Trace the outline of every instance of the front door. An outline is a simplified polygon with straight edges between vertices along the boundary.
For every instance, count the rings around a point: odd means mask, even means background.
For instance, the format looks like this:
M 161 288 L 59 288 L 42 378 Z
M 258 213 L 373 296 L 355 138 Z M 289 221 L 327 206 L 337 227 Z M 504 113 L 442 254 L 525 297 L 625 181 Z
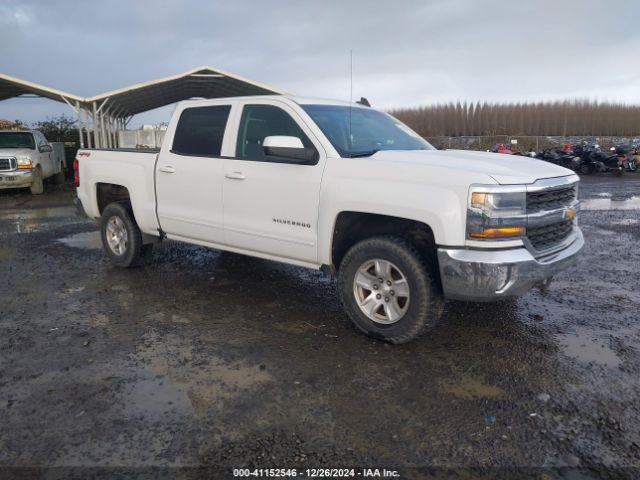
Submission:
M 282 257 L 306 263 L 317 263 L 317 230 L 319 195 L 325 156 L 317 140 L 312 140 L 313 136 L 292 108 L 282 102 L 279 106 L 257 102 L 244 105 L 239 125 L 234 158 L 225 159 L 223 187 L 225 239 L 228 245 L 276 257 Z M 276 135 L 294 136 L 301 139 L 305 147 L 314 147 L 318 153 L 318 162 L 314 165 L 302 164 L 295 160 L 266 155 L 262 146 L 265 137 Z
M 214 105 L 185 108 L 181 113 L 176 127 L 172 146 L 165 145 L 157 161 L 156 171 L 157 210 L 161 228 L 169 238 L 179 239 L 183 238 L 202 243 L 222 244 L 224 240 L 222 197 L 222 183 L 223 161 L 221 157 L 225 130 L 232 105 Z

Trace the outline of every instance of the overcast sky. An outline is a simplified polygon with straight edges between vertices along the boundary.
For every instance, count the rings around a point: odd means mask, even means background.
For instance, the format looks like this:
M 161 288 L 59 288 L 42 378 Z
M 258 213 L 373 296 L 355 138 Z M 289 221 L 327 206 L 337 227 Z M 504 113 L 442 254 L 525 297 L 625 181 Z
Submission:
M 141 1 L 0 0 L 0 72 L 84 96 L 90 96 L 127 85 L 181 72 L 200 65 L 211 65 L 295 94 L 343 99 L 349 98 L 349 49 L 354 51 L 354 97 L 366 96 L 375 107 L 388 108 L 458 100 L 517 101 L 544 99 L 584 98 L 640 103 L 640 1 L 631 0 L 549 0 L 335 1 L 330 0 L 234 1 L 159 0 Z M 32 121 L 71 111 L 63 105 L 40 99 L 17 99 L 0 102 L 0 117 Z M 137 116 L 131 125 L 168 120 L 170 107 Z

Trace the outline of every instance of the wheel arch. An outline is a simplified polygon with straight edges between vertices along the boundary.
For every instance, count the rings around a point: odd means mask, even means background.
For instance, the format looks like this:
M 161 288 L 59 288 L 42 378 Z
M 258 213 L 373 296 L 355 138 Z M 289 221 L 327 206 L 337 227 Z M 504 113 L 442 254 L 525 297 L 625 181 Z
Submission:
M 118 202 L 126 203 L 129 209 L 132 210 L 131 197 L 128 189 L 126 186 L 117 184 L 100 182 L 95 184 L 95 195 L 98 212 L 101 216 L 106 207 L 111 203 Z
M 412 219 L 382 214 L 352 211 L 342 211 L 336 216 L 330 244 L 330 254 L 331 264 L 327 266 L 333 273 L 337 271 L 344 256 L 351 247 L 362 240 L 376 236 L 391 235 L 400 236 L 408 240 L 422 253 L 437 266 L 437 248 L 433 229 L 426 223 Z

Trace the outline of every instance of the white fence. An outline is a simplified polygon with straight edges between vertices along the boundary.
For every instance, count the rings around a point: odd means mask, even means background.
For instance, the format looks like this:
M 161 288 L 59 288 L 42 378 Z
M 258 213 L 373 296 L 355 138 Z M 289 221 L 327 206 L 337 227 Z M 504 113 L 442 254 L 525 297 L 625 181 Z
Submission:
M 166 132 L 165 130 L 118 130 L 117 134 L 118 148 L 160 148 Z

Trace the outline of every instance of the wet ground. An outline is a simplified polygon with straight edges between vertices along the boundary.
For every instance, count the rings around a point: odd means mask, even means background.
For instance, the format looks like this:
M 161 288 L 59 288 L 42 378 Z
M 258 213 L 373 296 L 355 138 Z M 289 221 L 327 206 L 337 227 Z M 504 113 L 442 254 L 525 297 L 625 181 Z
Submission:
M 518 300 L 499 304 L 448 304 L 441 325 L 419 340 L 395 347 L 362 336 L 350 326 L 337 300 L 335 281 L 316 271 L 169 242 L 157 250 L 150 266 L 126 271 L 111 266 L 101 251 L 94 225 L 73 215 L 72 188 L 48 186 L 45 195 L 34 197 L 27 192 L 0 191 L 0 466 L 49 467 L 191 467 L 204 465 L 276 467 L 399 466 L 407 476 L 419 475 L 412 467 L 490 467 L 493 474 L 507 467 L 577 467 L 595 470 L 564 470 L 566 478 L 635 477 L 640 466 L 640 362 L 639 293 L 640 177 L 590 177 L 581 186 L 583 209 L 580 220 L 587 243 L 578 265 L 558 276 L 546 292 L 534 291 Z

